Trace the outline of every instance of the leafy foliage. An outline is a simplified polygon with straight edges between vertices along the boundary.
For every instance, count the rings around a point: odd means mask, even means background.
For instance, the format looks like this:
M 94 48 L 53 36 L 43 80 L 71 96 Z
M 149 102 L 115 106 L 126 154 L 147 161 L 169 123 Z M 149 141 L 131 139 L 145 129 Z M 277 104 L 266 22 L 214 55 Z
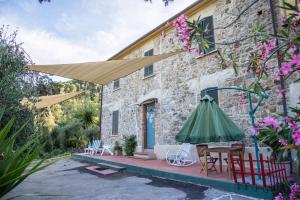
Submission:
M 8 135 L 12 128 L 15 122 L 15 118 L 11 118 L 8 123 L 3 126 L 0 126 L 0 153 L 3 157 L 0 161 L 0 198 L 3 196 L 23 181 L 30 175 L 42 169 L 48 165 L 43 165 L 43 160 L 39 161 L 34 164 L 29 168 L 28 167 L 32 162 L 36 158 L 37 158 L 42 148 L 37 138 L 33 137 L 30 141 L 14 150 L 14 145 L 17 135 L 23 131 L 24 125 L 17 131 L 10 136 Z M 0 111 L 0 120 L 1 120 L 5 111 Z
M 97 123 L 97 119 L 98 113 L 97 114 L 98 109 L 96 109 L 97 105 L 92 103 L 88 103 L 81 106 L 80 107 L 74 115 L 75 118 L 80 120 L 82 123 L 84 128 L 87 128 L 91 126 L 96 124 Z
M 129 156 L 133 156 L 133 154 L 135 151 L 135 149 L 137 145 L 136 137 L 135 135 L 131 135 L 129 136 L 125 136 L 124 149 L 126 155 Z
M 114 147 L 114 151 L 122 151 L 122 146 L 118 143 L 120 142 L 116 141 Z
M 88 139 L 90 142 L 91 142 L 99 137 L 99 134 L 100 128 L 96 126 L 92 126 L 94 127 L 90 127 L 84 130 L 84 134 Z

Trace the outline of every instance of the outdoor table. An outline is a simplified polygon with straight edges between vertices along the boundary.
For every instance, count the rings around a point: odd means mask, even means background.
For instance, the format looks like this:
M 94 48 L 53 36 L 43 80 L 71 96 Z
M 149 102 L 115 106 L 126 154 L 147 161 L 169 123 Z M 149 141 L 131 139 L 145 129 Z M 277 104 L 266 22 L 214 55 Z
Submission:
M 205 175 L 208 176 L 208 172 L 207 155 L 209 153 L 219 153 L 219 158 L 220 172 L 222 172 L 222 153 L 227 153 L 228 167 L 228 178 L 231 179 L 231 165 L 229 157 L 229 153 L 233 151 L 241 151 L 244 149 L 240 147 L 215 147 L 213 148 L 206 148 L 208 149 L 204 150 L 205 160 Z

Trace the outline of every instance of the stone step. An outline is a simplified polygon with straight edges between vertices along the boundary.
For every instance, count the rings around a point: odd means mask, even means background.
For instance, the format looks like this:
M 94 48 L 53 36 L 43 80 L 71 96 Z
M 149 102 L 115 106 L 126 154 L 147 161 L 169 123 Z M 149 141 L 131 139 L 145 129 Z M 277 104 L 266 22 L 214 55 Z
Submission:
M 105 167 L 113 170 L 120 171 L 125 169 L 125 167 L 123 167 L 111 164 L 101 162 L 97 163 L 97 164 L 103 167 Z
M 156 159 L 155 154 L 153 153 L 139 152 L 135 152 L 133 158 L 148 160 L 152 160 Z
M 93 172 L 104 175 L 109 175 L 119 173 L 119 171 L 110 169 L 102 169 L 100 168 L 99 170 L 99 166 L 89 166 L 85 168 Z

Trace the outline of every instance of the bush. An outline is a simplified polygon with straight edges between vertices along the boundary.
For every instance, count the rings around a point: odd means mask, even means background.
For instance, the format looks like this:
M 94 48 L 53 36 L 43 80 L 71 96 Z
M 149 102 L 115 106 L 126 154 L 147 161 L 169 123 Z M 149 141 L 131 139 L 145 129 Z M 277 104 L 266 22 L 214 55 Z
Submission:
M 115 142 L 114 151 L 122 151 L 122 147 L 119 143 L 118 141 Z
M 92 127 L 88 128 L 84 130 L 84 134 L 88 139 L 90 142 L 91 142 L 96 139 L 99 138 L 99 134 L 100 128 L 98 127 Z
M 83 131 L 82 124 L 79 120 L 75 120 L 75 121 L 69 123 L 62 127 L 58 127 L 54 128 L 51 134 L 53 142 L 54 147 L 66 151 L 73 150 L 77 150 L 84 147 L 88 144 L 88 139 L 85 135 Z
M 131 135 L 129 136 L 125 136 L 124 149 L 126 155 L 129 156 L 133 156 L 133 154 L 137 145 L 136 137 L 135 135 Z

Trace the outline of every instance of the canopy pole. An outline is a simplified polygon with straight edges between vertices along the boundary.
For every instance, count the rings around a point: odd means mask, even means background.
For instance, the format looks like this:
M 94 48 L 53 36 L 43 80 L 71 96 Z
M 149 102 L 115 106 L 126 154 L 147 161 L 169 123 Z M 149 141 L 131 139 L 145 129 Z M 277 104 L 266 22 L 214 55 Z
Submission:
M 100 125 L 99 123 L 100 127 L 99 138 L 101 141 L 102 133 L 102 114 L 103 100 L 103 85 L 101 85 L 101 92 L 100 97 L 99 97 L 101 102 L 100 103 L 100 110 L 99 117 Z
M 254 129 L 255 126 L 255 117 L 254 113 L 255 113 L 258 107 L 259 107 L 263 100 L 268 98 L 268 95 L 264 92 L 259 94 L 254 92 L 254 91 L 247 90 L 239 87 L 231 86 L 232 87 L 214 88 L 206 90 L 205 89 L 205 93 L 206 95 L 209 91 L 222 90 L 235 90 L 244 92 L 247 95 L 249 104 L 249 115 L 251 120 L 251 124 Z M 259 159 L 259 150 L 256 136 L 254 134 L 252 137 L 255 147 L 255 152 L 257 162 Z M 251 95 L 251 94 L 257 95 L 261 98 L 254 109 L 253 107 Z M 260 166 L 258 161 L 257 163 L 257 168 L 259 174 L 260 172 Z M 260 175 L 258 178 L 260 179 Z
M 249 105 L 249 115 L 251 119 L 251 124 L 254 129 L 255 125 L 255 116 L 254 114 L 259 105 L 261 101 L 259 101 L 259 103 L 257 105 L 255 109 L 253 109 L 251 94 L 252 93 L 248 93 L 248 97 Z M 256 136 L 254 134 L 252 137 L 254 142 L 255 148 L 255 153 L 257 162 L 255 163 L 257 163 L 257 167 L 258 173 L 259 174 L 260 174 L 260 165 L 258 161 L 259 161 L 259 150 Z M 261 178 L 260 175 L 259 175 L 258 175 L 259 180 Z

